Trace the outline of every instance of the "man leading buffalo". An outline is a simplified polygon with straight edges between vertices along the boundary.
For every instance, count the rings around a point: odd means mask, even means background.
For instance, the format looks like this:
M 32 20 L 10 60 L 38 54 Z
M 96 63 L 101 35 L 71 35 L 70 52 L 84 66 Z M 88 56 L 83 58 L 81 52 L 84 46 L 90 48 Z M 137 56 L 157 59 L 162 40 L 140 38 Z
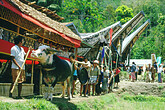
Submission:
M 23 37 L 22 36 L 18 36 L 14 39 L 15 47 L 14 45 L 11 49 L 12 63 L 11 70 L 12 68 L 12 83 L 10 88 L 10 92 L 13 87 L 15 81 L 18 75 L 18 74 L 21 69 L 21 73 L 19 78 L 18 81 L 18 97 L 16 98 L 21 99 L 22 99 L 21 95 L 22 87 L 22 83 L 26 80 L 25 75 L 25 66 L 23 66 L 22 71 L 21 68 L 24 61 L 24 59 L 26 55 L 25 51 L 24 50 L 21 46 L 23 45 L 24 41 Z M 9 93 L 9 97 L 12 97 L 12 93 Z M 30 51 L 32 48 L 33 47 L 29 47 Z

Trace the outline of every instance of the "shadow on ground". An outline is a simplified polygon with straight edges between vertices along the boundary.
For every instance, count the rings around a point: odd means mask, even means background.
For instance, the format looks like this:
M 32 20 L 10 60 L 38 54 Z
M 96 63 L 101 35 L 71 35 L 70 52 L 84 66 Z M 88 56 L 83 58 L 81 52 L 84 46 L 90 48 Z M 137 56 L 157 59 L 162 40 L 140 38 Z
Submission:
M 59 109 L 60 110 L 77 110 L 78 109 L 76 105 L 70 102 L 69 101 L 68 99 L 55 97 L 55 99 L 54 97 L 52 103 L 56 105 Z
M 77 105 L 76 105 L 66 98 L 57 97 L 53 97 L 53 100 L 49 102 L 51 102 L 51 103 L 56 105 L 59 109 L 60 110 L 78 110 L 78 109 Z M 32 99 L 33 98 L 37 99 L 41 99 L 44 97 L 40 95 L 36 95 L 38 96 L 28 96 L 23 98 L 28 99 Z

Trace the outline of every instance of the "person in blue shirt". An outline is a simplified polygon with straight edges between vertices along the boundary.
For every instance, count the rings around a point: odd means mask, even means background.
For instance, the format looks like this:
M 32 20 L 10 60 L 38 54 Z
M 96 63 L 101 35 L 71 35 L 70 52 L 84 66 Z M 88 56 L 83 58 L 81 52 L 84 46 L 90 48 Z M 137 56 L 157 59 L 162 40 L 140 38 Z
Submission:
M 72 53 L 69 57 L 70 61 L 72 64 L 73 74 L 72 79 L 73 77 L 72 87 L 73 85 L 72 90 L 72 97 L 75 98 L 73 96 L 75 88 L 75 83 L 77 79 L 77 73 L 78 63 L 76 63 L 75 58 L 75 57 Z

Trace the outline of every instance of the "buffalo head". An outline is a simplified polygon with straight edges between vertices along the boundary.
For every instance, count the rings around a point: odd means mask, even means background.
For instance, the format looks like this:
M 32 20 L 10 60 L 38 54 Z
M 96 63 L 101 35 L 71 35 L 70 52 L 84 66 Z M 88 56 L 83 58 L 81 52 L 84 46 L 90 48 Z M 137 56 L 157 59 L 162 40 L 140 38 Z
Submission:
M 39 59 L 41 63 L 47 63 L 48 64 L 53 62 L 51 60 L 53 59 L 49 57 L 52 57 L 54 53 L 59 52 L 61 51 L 54 50 L 49 47 L 50 46 L 43 45 L 41 46 L 36 50 L 33 50 L 31 54 L 31 57 L 38 58 Z

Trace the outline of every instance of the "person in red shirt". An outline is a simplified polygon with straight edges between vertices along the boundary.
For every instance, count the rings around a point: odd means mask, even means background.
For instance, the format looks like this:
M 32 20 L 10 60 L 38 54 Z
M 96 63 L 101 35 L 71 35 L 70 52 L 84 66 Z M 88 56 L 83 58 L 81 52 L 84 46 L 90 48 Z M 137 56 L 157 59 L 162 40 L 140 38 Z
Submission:
M 118 66 L 115 72 L 115 76 L 114 74 L 115 78 L 114 88 L 118 88 L 118 84 L 120 81 L 119 77 L 120 69 Z

